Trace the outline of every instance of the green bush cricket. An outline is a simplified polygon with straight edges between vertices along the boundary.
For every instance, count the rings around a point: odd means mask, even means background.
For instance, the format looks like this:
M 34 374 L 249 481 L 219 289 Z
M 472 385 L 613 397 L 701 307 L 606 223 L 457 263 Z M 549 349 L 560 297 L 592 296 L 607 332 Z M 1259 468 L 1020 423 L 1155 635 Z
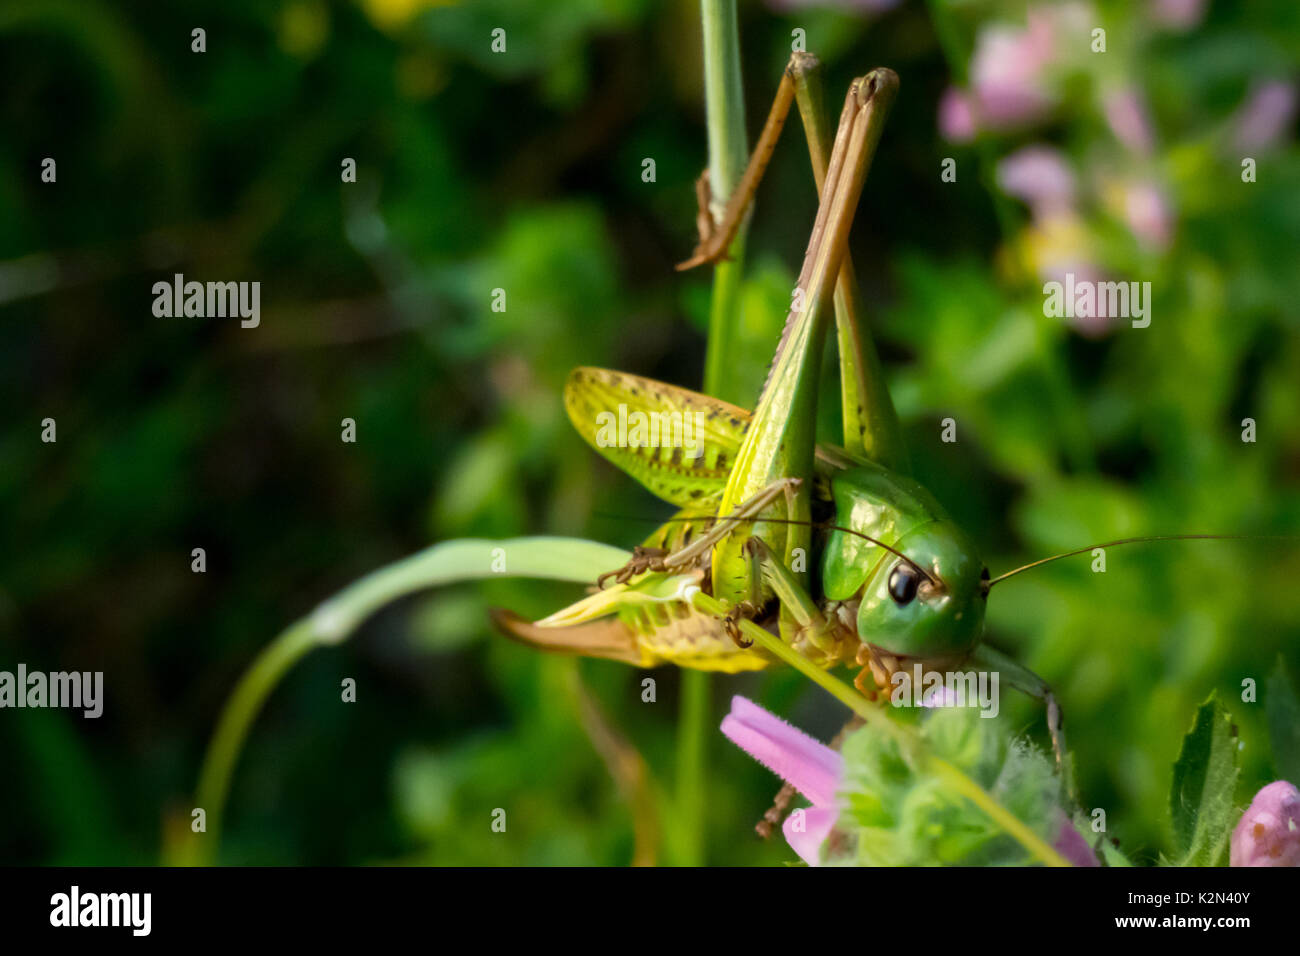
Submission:
M 707 213 L 707 178 L 700 178 L 700 244 L 684 269 L 722 257 L 754 194 L 793 101 L 798 101 L 820 194 L 818 213 L 780 344 L 754 414 L 709 397 L 642 378 L 596 369 L 576 369 L 566 385 L 565 406 L 576 428 L 600 453 L 681 511 L 637 550 L 630 564 L 601 578 L 615 583 L 534 624 L 502 611 L 495 618 L 503 631 L 532 645 L 649 666 L 665 662 L 728 673 L 763 668 L 773 661 L 743 640 L 737 621 L 752 619 L 819 665 L 859 664 L 858 687 L 869 674 L 883 688 L 902 667 L 940 668 L 965 662 L 1000 671 L 1009 682 L 1049 701 L 1049 724 L 1060 756 L 1059 714 L 1044 681 L 980 643 L 990 578 L 972 542 L 925 489 L 909 477 L 899 426 L 871 340 L 861 327 L 854 270 L 845 253 L 849 228 L 899 80 L 887 69 L 874 70 L 851 84 L 833 142 L 825 122 L 817 59 L 797 52 L 789 63 L 749 166 L 717 229 Z M 820 360 L 832 310 L 836 319 L 844 430 L 842 447 L 814 443 Z M 598 436 L 600 418 L 630 409 L 662 424 L 697 421 L 696 447 L 685 455 L 682 443 L 608 442 Z
M 790 61 L 748 167 L 716 228 L 708 210 L 707 173 L 698 184 L 700 244 L 680 270 L 722 258 L 755 194 L 792 102 L 798 102 L 821 199 L 785 329 L 754 412 L 672 385 L 604 369 L 576 368 L 565 387 L 565 407 L 575 427 L 603 456 L 680 510 L 639 547 L 625 566 L 601 576 L 594 593 L 534 624 L 507 611 L 493 612 L 499 630 L 534 647 L 652 666 L 663 663 L 723 672 L 763 669 L 775 660 L 743 637 L 744 627 L 758 625 L 822 668 L 851 663 L 860 669 L 854 684 L 871 698 L 919 665 L 925 673 L 964 667 L 998 674 L 1000 681 L 1046 702 L 1048 730 L 1067 794 L 1072 791 L 1059 706 L 1045 680 L 983 642 L 984 610 L 992 585 L 1027 569 L 1097 548 L 1145 541 L 1238 536 L 1195 534 L 1122 539 L 1045 558 L 993 578 L 969 538 L 928 491 L 911 477 L 899 426 L 871 338 L 864 327 L 846 239 L 898 80 L 893 71 L 879 68 L 852 82 L 833 142 L 824 115 L 819 62 L 810 55 L 796 52 Z M 820 362 L 832 310 L 835 316 L 843 425 L 842 445 L 817 444 L 815 433 Z M 626 421 L 638 414 L 652 436 L 674 433 L 672 442 L 626 434 Z M 607 430 L 617 415 L 617 441 Z

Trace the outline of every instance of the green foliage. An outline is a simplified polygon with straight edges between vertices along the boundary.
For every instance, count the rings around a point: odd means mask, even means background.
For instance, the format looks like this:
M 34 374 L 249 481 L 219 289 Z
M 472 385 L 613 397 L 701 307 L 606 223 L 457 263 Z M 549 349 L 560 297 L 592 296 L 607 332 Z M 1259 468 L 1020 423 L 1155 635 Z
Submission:
M 1276 666 L 1265 685 L 1264 702 L 1267 715 L 1275 778 L 1294 782 L 1300 780 L 1300 699 L 1283 660 L 1279 658 Z

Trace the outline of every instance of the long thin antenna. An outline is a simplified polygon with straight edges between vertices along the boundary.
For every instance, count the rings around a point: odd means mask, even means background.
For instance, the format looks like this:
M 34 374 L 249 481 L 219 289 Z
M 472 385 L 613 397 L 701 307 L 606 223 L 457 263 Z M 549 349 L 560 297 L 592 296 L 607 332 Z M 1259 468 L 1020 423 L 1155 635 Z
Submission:
M 984 587 L 985 593 L 999 582 L 1031 569 L 1065 558 L 1091 552 L 1093 550 L 1130 544 L 1157 541 L 1215 539 L 1223 540 L 1264 539 L 1299 540 L 1294 536 L 1278 535 L 1221 534 L 1195 533 L 1130 537 L 1092 545 L 1043 558 L 1001 574 L 985 583 Z
M 755 516 L 743 518 L 729 518 L 724 520 L 739 522 L 756 522 L 808 526 L 816 529 L 839 531 L 862 538 L 880 547 L 905 561 L 914 568 L 934 586 L 943 586 L 944 582 L 933 573 L 929 571 L 902 552 L 878 539 L 854 529 L 833 524 L 802 519 L 789 519 Z M 651 521 L 658 523 L 708 521 L 723 520 L 712 516 L 685 517 L 676 516 L 665 519 L 649 519 L 635 516 L 599 515 L 595 516 L 619 520 Z

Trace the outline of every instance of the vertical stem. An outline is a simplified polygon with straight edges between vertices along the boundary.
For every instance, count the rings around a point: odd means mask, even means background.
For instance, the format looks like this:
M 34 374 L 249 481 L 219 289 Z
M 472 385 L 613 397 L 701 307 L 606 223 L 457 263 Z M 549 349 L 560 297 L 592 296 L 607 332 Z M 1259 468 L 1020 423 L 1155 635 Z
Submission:
M 736 1 L 732 0 L 701 0 L 710 182 L 713 217 L 717 221 L 726 202 L 744 172 L 748 153 L 743 103 Z M 710 678 L 706 672 L 687 670 L 682 675 L 677 754 L 676 815 L 680 830 L 680 864 L 696 866 L 705 863 L 704 817 L 705 813 L 705 770 L 708 734 L 712 723 L 710 708 Z M 732 401 L 744 401 L 746 396 L 737 395 L 727 362 L 734 351 L 747 222 L 737 233 L 726 258 L 715 266 L 705 367 L 704 392 Z
M 686 866 L 702 866 L 705 862 L 705 777 L 706 744 L 712 721 L 710 712 L 711 688 L 710 673 L 685 668 L 682 672 L 677 749 L 675 816 L 677 825 L 676 864 Z
M 701 0 L 710 187 L 715 222 L 719 221 L 727 200 L 742 176 L 748 159 L 748 151 L 743 99 L 736 4 L 735 0 Z M 738 304 L 747 222 L 738 231 L 726 258 L 715 265 L 704 383 L 705 393 L 734 402 L 751 401 L 753 396 L 737 395 L 727 364 L 733 354 L 738 325 Z
M 230 698 L 222 714 L 205 758 L 196 791 L 196 806 L 205 809 L 207 833 L 186 862 L 210 864 L 214 862 L 220 841 L 225 805 L 234 768 L 250 729 L 268 697 L 285 673 L 310 651 L 321 643 L 308 617 L 285 629 L 254 661 Z

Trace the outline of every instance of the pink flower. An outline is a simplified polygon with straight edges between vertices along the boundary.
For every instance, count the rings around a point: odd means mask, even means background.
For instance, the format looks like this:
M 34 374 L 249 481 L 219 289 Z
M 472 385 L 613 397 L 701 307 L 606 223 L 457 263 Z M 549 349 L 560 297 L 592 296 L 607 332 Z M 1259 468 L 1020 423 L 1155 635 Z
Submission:
M 1124 204 L 1124 215 L 1131 231 L 1142 245 L 1159 250 L 1167 248 L 1173 238 L 1174 216 L 1162 188 L 1150 182 L 1138 182 L 1126 188 Z
M 808 865 L 815 866 L 820 864 L 820 849 L 834 827 L 839 811 L 836 795 L 843 772 L 843 760 L 838 753 L 745 698 L 738 695 L 733 697 L 731 712 L 722 720 L 721 731 L 751 756 L 795 788 L 813 803 L 813 807 L 793 812 L 783 825 L 783 832 L 790 846 Z
M 1162 25 L 1181 31 L 1189 30 L 1199 24 L 1204 17 L 1207 0 L 1154 0 L 1151 6 L 1151 13 L 1154 20 Z
M 1290 782 L 1279 780 L 1264 787 L 1258 792 L 1236 827 L 1231 838 L 1230 865 L 1234 867 L 1258 866 L 1277 867 L 1300 866 L 1300 790 Z
M 1055 52 L 1050 23 L 1045 18 L 1031 14 L 1028 28 L 1023 30 L 1004 26 L 992 26 L 981 32 L 970 65 L 971 84 L 980 121 L 994 128 L 1010 127 L 1039 118 L 1053 102 L 1045 86 L 1042 73 Z
M 1297 91 L 1294 84 L 1281 81 L 1271 81 L 1257 87 L 1243 106 L 1239 109 L 1233 122 L 1235 145 L 1242 150 L 1256 150 L 1270 147 L 1283 137 L 1292 125 L 1295 117 L 1297 105 Z
M 1042 219 L 1067 210 L 1073 205 L 1076 185 L 1074 176 L 1064 156 L 1057 150 L 1042 146 L 1029 146 L 1002 159 L 997 166 L 997 181 L 1003 191 L 1027 203 L 1033 211 L 1036 219 Z
M 1136 90 L 1126 88 L 1112 92 L 1105 97 L 1103 108 L 1108 123 L 1113 133 L 1120 142 L 1133 153 L 1144 156 L 1149 155 L 1153 148 L 1154 136 L 1145 104 Z
M 785 820 L 782 827 L 783 834 L 788 844 L 808 866 L 819 866 L 821 861 L 821 849 L 831 834 L 839 815 L 839 807 L 814 807 L 795 809 Z
M 1047 76 L 1048 70 L 1060 53 L 1058 34 L 1067 19 L 1077 15 L 1074 7 L 1067 5 L 1061 8 L 1031 9 L 1028 14 L 1028 26 L 1023 28 L 999 24 L 983 28 L 978 35 L 969 70 L 970 89 L 966 91 L 950 88 L 941 99 L 938 118 L 940 131 L 948 140 L 960 142 L 970 140 L 978 129 L 1007 130 L 1036 121 L 1044 117 L 1056 103 L 1057 95 Z
M 1100 865 L 1096 855 L 1083 837 L 1069 819 L 1063 813 L 1059 835 L 1054 843 L 1054 849 L 1072 865 L 1080 867 L 1096 867 Z
M 974 138 L 976 131 L 973 107 L 970 95 L 954 87 L 949 87 L 943 92 L 938 109 L 938 123 L 941 134 L 950 142 L 968 142 Z

